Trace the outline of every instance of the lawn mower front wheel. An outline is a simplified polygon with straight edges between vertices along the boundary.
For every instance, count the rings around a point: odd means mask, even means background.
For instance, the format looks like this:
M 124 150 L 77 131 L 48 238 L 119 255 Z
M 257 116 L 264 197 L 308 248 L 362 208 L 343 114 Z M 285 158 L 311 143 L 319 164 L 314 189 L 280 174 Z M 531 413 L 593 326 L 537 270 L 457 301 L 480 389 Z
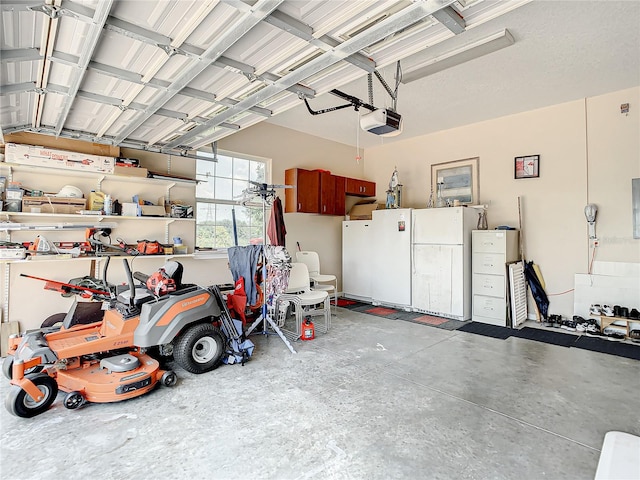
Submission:
M 26 375 L 26 377 L 34 383 L 44 396 L 40 401 L 36 401 L 29 396 L 25 390 L 15 385 L 12 386 L 5 400 L 5 406 L 9 412 L 19 417 L 26 418 L 34 417 L 47 410 L 51 405 L 55 399 L 58 392 L 58 386 L 55 380 L 47 374 L 39 373 Z
M 225 346 L 225 342 L 219 329 L 208 323 L 203 323 L 190 326 L 177 339 L 174 346 L 174 360 L 184 369 L 192 373 L 198 374 L 207 372 L 216 368 L 221 362 L 224 352 Z
M 12 380 L 12 370 L 14 362 L 13 356 L 7 356 L 4 360 L 2 366 L 2 370 L 3 374 L 7 379 Z M 27 370 L 26 369 L 25 374 L 33 374 L 41 372 L 45 367 L 42 365 L 37 365 Z

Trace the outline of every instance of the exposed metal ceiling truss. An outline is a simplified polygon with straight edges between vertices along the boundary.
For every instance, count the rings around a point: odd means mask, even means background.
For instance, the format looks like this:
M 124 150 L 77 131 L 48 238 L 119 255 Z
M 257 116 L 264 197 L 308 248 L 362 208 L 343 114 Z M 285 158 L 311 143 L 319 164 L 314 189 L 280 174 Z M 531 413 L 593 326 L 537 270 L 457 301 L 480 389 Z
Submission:
M 505 2 L 494 0 L 330 0 L 289 1 L 285 0 L 202 0 L 160 1 L 85 0 L 81 3 L 65 0 L 4 0 L 0 6 L 4 30 L 0 53 L 0 116 L 3 134 L 26 131 L 167 153 L 183 153 L 203 146 L 293 107 L 303 99 L 319 95 L 461 33 L 474 25 L 514 8 L 528 0 Z

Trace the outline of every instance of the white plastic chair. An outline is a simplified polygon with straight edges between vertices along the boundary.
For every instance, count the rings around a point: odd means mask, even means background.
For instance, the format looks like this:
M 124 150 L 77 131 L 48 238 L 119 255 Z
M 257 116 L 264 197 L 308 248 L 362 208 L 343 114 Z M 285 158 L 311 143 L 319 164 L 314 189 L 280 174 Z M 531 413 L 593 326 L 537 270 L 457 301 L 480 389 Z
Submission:
M 310 279 L 307 267 L 304 263 L 298 262 L 292 262 L 288 286 L 285 292 L 277 297 L 276 302 L 276 311 L 279 311 L 279 303 L 285 301 L 290 301 L 294 306 L 296 329 L 294 333 L 297 339 L 302 335 L 302 324 L 305 316 L 323 315 L 325 320 L 325 333 L 329 331 L 331 320 L 331 307 L 328 294 L 326 291 L 310 289 Z
M 338 291 L 337 282 L 337 276 L 330 274 L 322 274 L 320 271 L 320 262 L 317 252 L 311 251 L 298 251 L 296 254 L 296 260 L 307 265 L 310 279 L 313 281 L 312 289 L 326 291 L 329 293 L 333 292 L 334 298 L 334 305 L 337 305 L 337 295 Z

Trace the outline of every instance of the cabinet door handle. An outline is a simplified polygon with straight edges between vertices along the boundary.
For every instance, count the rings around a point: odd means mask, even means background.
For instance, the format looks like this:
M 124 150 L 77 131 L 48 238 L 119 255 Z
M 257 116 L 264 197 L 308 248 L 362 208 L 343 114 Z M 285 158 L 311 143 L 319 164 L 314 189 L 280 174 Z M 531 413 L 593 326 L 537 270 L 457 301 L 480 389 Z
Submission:
M 301 203 L 298 203 L 298 210 L 301 210 L 302 208 Z

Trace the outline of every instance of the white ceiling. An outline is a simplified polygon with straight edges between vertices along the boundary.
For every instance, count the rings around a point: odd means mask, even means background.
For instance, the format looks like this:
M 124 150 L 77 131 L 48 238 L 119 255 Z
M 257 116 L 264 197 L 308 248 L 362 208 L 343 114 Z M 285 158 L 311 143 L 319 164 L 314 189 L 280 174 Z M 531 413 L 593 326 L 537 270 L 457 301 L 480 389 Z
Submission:
M 423 53 L 436 56 L 506 28 L 514 35 L 515 43 L 509 47 L 399 87 L 397 110 L 403 117 L 403 133 L 396 137 L 380 137 L 358 129 L 357 113 L 352 109 L 312 117 L 302 104 L 268 121 L 275 124 L 354 146 L 369 147 L 516 113 L 607 93 L 640 85 L 640 0 L 625 1 L 534 1 L 428 49 Z M 339 89 L 366 101 L 369 94 L 365 77 Z M 325 95 L 309 102 L 314 110 L 345 103 L 333 95 Z M 391 99 L 374 79 L 375 106 L 384 106 Z M 395 65 L 382 69 L 388 83 L 393 83 Z M 422 54 L 418 54 L 401 62 L 406 69 Z
M 204 146 L 264 120 L 339 142 L 366 147 L 380 143 L 384 139 L 357 129 L 357 113 L 351 108 L 318 116 L 309 115 L 300 96 L 306 96 L 314 110 L 345 103 L 327 92 L 336 87 L 368 103 L 367 73 L 376 68 L 393 89 L 396 60 L 406 70 L 421 57 L 438 55 L 507 27 L 517 42 L 510 47 L 399 87 L 397 109 L 404 119 L 403 133 L 387 142 L 499 116 L 640 85 L 640 1 L 561 2 L 517 0 L 176 0 L 1 0 L 2 28 L 0 87 L 0 118 L 3 133 L 30 131 L 157 151 L 180 152 Z M 374 77 L 374 106 L 389 106 L 392 100 Z M 441 22 L 465 27 L 457 36 Z

